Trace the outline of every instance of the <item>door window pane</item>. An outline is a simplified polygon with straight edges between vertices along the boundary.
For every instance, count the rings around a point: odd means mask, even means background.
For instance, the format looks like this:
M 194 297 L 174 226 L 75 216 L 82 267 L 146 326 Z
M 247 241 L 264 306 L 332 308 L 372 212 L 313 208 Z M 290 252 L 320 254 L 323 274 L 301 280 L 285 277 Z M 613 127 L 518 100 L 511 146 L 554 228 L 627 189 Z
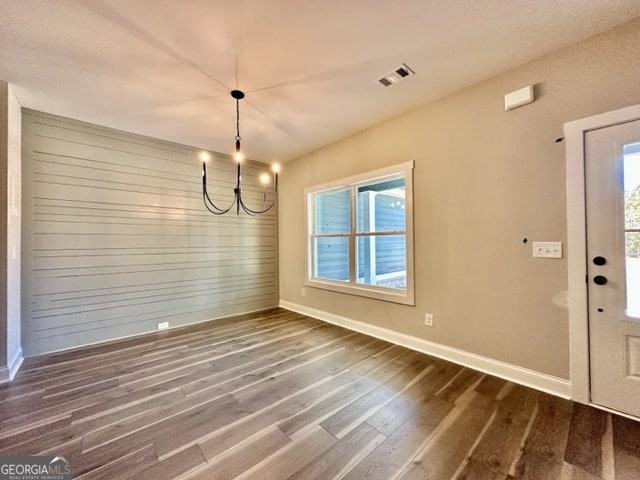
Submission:
M 640 143 L 625 145 L 623 166 L 624 176 L 624 212 L 625 234 L 626 274 L 626 290 L 627 306 L 626 310 L 628 316 L 640 318 Z

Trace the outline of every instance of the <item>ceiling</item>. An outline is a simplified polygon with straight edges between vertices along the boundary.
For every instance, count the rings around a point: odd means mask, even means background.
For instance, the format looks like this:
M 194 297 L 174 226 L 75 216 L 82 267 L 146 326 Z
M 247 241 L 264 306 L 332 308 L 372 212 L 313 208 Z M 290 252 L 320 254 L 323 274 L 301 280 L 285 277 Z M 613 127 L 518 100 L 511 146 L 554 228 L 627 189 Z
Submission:
M 640 16 L 640 0 L 162 0 L 0 0 L 0 78 L 11 83 L 22 106 L 220 152 L 233 150 L 235 104 L 228 91 L 240 87 L 247 95 L 240 105 L 242 144 L 246 156 L 261 161 L 286 161 L 602 31 Z M 417 74 L 385 89 L 376 80 L 405 62 Z

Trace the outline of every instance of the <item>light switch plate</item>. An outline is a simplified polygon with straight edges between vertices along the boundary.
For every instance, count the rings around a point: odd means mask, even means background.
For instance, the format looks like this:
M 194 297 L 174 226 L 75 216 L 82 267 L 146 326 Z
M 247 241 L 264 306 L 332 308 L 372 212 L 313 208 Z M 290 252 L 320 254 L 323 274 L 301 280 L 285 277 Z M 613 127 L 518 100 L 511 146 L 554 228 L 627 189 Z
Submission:
M 563 258 L 562 246 L 562 242 L 533 242 L 533 257 L 544 258 Z

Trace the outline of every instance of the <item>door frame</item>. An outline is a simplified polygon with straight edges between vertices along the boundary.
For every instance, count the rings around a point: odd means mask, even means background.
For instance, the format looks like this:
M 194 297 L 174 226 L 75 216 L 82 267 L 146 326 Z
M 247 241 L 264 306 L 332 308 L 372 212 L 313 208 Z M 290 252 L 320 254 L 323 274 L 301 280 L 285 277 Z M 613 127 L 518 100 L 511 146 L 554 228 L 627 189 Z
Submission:
M 566 145 L 567 233 L 567 252 L 568 274 L 570 363 L 571 397 L 576 402 L 591 404 L 589 350 L 589 335 L 587 281 L 586 217 L 585 182 L 585 150 L 584 146 L 585 134 L 590 131 L 640 119 L 640 105 L 636 105 L 565 123 L 563 127 Z

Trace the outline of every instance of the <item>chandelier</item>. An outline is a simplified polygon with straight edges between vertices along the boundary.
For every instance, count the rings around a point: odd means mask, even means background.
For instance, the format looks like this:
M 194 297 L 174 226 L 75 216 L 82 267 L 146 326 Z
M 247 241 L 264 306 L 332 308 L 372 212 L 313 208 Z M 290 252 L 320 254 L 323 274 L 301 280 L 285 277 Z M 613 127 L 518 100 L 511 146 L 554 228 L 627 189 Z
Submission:
M 258 215 L 268 212 L 276 203 L 278 195 L 278 176 L 279 166 L 276 164 L 272 165 L 273 175 L 273 201 L 268 205 L 266 205 L 266 187 L 270 180 L 269 175 L 265 172 L 259 177 L 263 187 L 263 209 L 254 209 L 247 206 L 242 196 L 241 178 L 241 166 L 243 159 L 243 155 L 240 148 L 241 136 L 240 138 L 239 115 L 239 101 L 244 98 L 245 94 L 239 90 L 231 90 L 231 96 L 236 100 L 236 125 L 235 148 L 234 158 L 236 162 L 236 181 L 234 189 L 234 196 L 231 204 L 224 208 L 219 207 L 210 199 L 207 189 L 207 181 L 206 162 L 210 158 L 208 152 L 202 152 L 200 156 L 202 161 L 202 178 L 203 200 L 208 211 L 216 215 L 222 215 L 232 211 L 234 205 L 236 214 L 239 215 L 241 209 L 246 213 L 250 215 Z

